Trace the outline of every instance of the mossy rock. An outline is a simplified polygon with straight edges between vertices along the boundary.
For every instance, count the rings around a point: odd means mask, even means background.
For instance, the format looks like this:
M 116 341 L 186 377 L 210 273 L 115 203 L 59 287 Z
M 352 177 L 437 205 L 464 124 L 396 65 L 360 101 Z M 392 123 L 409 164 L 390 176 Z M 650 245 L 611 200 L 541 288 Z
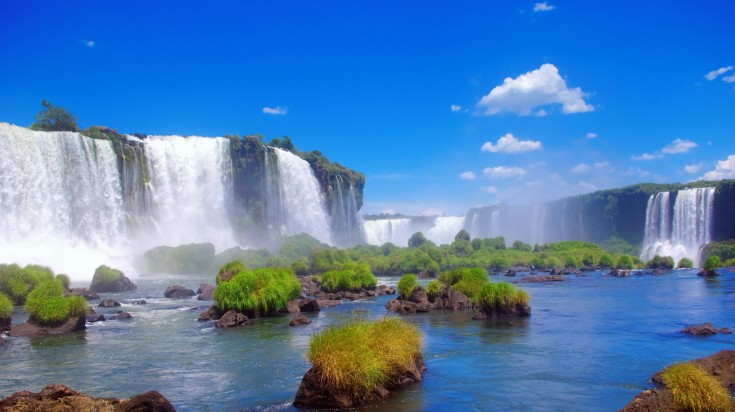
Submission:
M 101 264 L 95 271 L 94 276 L 89 288 L 90 291 L 96 293 L 105 293 L 131 291 L 138 288 L 126 277 L 122 271 Z

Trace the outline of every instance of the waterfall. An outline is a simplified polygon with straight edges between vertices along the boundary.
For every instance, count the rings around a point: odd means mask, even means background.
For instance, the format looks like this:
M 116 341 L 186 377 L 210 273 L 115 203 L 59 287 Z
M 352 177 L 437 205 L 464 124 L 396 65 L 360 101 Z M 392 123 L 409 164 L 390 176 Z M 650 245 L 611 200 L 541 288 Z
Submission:
M 379 246 L 389 242 L 399 246 L 407 246 L 409 237 L 414 233 L 411 224 L 411 219 L 407 218 L 399 218 L 397 219 L 388 219 L 366 220 L 364 222 L 365 241 L 369 244 Z
M 464 222 L 465 218 L 462 216 L 440 216 L 435 218 L 434 225 L 425 233 L 425 237 L 438 245 L 447 244 L 451 244 L 458 232 L 462 230 L 464 226 Z
M 362 242 L 364 238 L 362 231 L 361 219 L 358 212 L 357 201 L 354 187 L 351 183 L 344 180 L 342 176 L 337 175 L 331 183 L 331 206 L 330 208 L 332 220 L 331 224 L 333 239 L 337 245 L 344 246 L 351 246 Z M 347 190 L 344 190 L 346 185 Z
M 289 152 L 278 148 L 273 148 L 277 155 L 282 209 L 281 218 L 282 222 L 281 233 L 287 235 L 306 233 L 327 244 L 332 244 L 330 225 L 325 207 L 325 202 L 318 182 L 308 162 Z
M 656 255 L 673 257 L 676 264 L 683 257 L 689 258 L 694 262 L 695 266 L 699 266 L 699 250 L 706 244 L 711 241 L 712 213 L 715 191 L 715 187 L 705 188 L 685 189 L 677 191 L 672 213 L 670 202 L 671 196 L 669 192 L 661 192 L 650 196 L 647 205 L 643 250 L 640 258 L 645 261 L 649 260 Z

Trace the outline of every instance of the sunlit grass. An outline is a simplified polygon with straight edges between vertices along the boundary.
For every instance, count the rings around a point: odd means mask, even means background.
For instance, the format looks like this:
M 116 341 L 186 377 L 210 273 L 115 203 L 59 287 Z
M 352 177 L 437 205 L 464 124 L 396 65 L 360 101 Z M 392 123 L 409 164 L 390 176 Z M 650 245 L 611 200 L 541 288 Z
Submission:
M 377 280 L 372 273 L 368 265 L 364 264 L 351 264 L 342 269 L 331 270 L 323 274 L 318 278 L 322 285 L 323 290 L 328 292 L 351 291 L 358 291 L 362 289 L 374 289 L 377 283 Z
M 11 299 L 4 293 L 0 293 L 0 318 L 6 319 L 11 317 L 13 312 L 13 303 Z
M 413 291 L 417 283 L 417 276 L 412 274 L 407 274 L 402 276 L 397 284 L 397 288 L 400 296 L 404 299 L 408 299 Z
M 512 311 L 518 305 L 527 305 L 530 299 L 530 295 L 524 290 L 517 288 L 509 283 L 505 282 L 499 282 L 497 283 L 488 283 L 482 287 L 477 297 L 477 302 L 484 310 L 488 310 L 503 313 Z
M 286 307 L 287 302 L 298 297 L 301 291 L 301 285 L 290 269 L 276 268 L 263 268 L 252 270 L 242 270 L 229 280 L 220 282 L 212 295 L 218 308 L 224 311 L 233 310 L 240 312 L 254 311 L 264 315 Z
M 672 393 L 675 403 L 680 410 L 694 412 L 725 412 L 734 410 L 733 400 L 728 391 L 721 382 L 692 363 L 681 363 L 670 366 L 663 371 L 662 378 L 665 385 Z
M 70 318 L 80 316 L 86 313 L 87 309 L 87 304 L 83 297 L 78 296 L 64 297 L 62 283 L 53 279 L 44 281 L 31 292 L 26 299 L 25 308 L 29 314 L 31 319 L 36 321 L 42 325 L 51 325 L 63 322 Z

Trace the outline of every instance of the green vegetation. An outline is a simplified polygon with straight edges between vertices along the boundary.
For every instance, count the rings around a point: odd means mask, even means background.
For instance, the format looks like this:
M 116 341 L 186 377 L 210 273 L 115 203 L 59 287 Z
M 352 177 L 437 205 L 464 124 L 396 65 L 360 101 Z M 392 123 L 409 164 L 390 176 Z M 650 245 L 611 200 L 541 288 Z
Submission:
M 319 279 L 322 285 L 323 290 L 327 292 L 352 291 L 358 291 L 362 289 L 374 289 L 377 283 L 376 279 L 372 273 L 369 266 L 365 264 L 350 264 L 341 269 L 330 270 L 322 275 Z
M 249 313 L 255 316 L 266 315 L 285 308 L 288 301 L 296 298 L 300 295 L 301 289 L 300 283 L 295 277 L 290 269 L 272 268 L 262 268 L 253 270 L 243 269 L 228 280 L 220 280 L 213 294 L 213 298 L 218 308 L 223 311 L 235 310 L 242 313 Z M 231 271 L 236 269 L 238 262 L 229 267 L 226 271 Z M 221 272 L 225 271 L 224 266 Z
M 228 263 L 221 267 L 216 278 L 216 284 L 219 285 L 219 283 L 230 280 L 239 273 L 247 270 L 246 266 L 240 261 L 236 260 Z
M 514 286 L 506 282 L 500 282 L 496 283 L 487 283 L 482 287 L 477 296 L 477 302 L 483 311 L 502 314 L 508 313 L 512 313 L 518 305 L 527 305 L 530 299 L 530 295 L 525 291 Z
M 731 259 L 735 258 L 735 239 L 725 241 L 721 242 L 712 242 L 707 244 L 703 249 L 700 256 L 710 256 L 714 255 L 718 257 L 722 261 L 727 261 Z
M 661 256 L 657 255 L 652 259 L 645 264 L 648 269 L 663 269 L 670 270 L 674 268 L 674 261 L 673 257 L 669 256 Z
M 398 281 L 397 287 L 399 294 L 402 299 L 408 299 L 413 291 L 417 283 L 417 276 L 412 274 L 406 274 L 400 278 L 399 283 Z
M 451 287 L 455 290 L 467 296 L 470 300 L 475 301 L 477 295 L 483 287 L 483 286 L 489 282 L 487 274 L 485 270 L 477 267 L 473 268 L 459 268 L 442 273 L 437 280 Z
M 43 108 L 35 117 L 35 121 L 31 124 L 30 129 L 40 131 L 68 131 L 75 132 L 79 130 L 76 122 L 76 117 L 69 113 L 62 107 L 58 106 L 54 106 L 49 102 L 43 99 L 41 102 Z
M 688 258 L 684 257 L 677 263 L 677 268 L 681 269 L 686 268 L 693 268 L 694 265 L 692 260 Z
M 60 274 L 56 275 L 55 279 L 61 283 L 64 289 L 69 289 L 70 285 L 70 279 L 68 275 L 64 274 Z
M 618 269 L 633 269 L 634 265 L 632 256 L 625 254 L 627 255 L 621 255 L 618 260 L 616 267 Z
M 408 243 L 408 247 L 413 248 L 417 248 L 424 244 L 427 240 L 423 234 L 422 232 L 416 232 L 409 238 Z
M 53 279 L 53 273 L 49 268 L 36 265 L 28 265 L 21 269 L 17 264 L 0 264 L 0 292 L 4 293 L 9 296 L 16 305 L 23 305 L 28 294 L 42 282 Z
M 11 317 L 13 312 L 13 303 L 9 297 L 5 293 L 0 293 L 0 319 L 7 319 Z
M 564 266 L 566 268 L 577 268 L 578 266 L 578 262 L 576 258 L 572 255 L 567 255 L 565 259 Z
M 612 257 L 608 254 L 604 254 L 600 257 L 599 264 L 600 266 L 606 268 L 612 268 L 614 265 Z
M 444 286 L 439 280 L 433 280 L 427 284 L 426 290 L 429 300 L 433 302 L 442 290 Z
M 707 373 L 694 364 L 686 363 L 679 363 L 666 368 L 662 373 L 662 379 L 666 387 L 671 391 L 676 405 L 679 410 L 697 412 L 712 411 L 731 412 L 735 406 L 729 392 L 717 378 Z
M 52 279 L 43 281 L 28 295 L 25 305 L 25 309 L 30 314 L 30 319 L 42 325 L 52 325 L 61 323 L 72 317 L 77 317 L 85 314 L 87 310 L 87 303 L 81 296 L 64 297 L 64 289 L 61 283 L 56 280 Z
M 716 269 L 722 266 L 721 263 L 720 257 L 716 255 L 712 255 L 708 256 L 704 263 L 702 267 L 702 269 L 709 272 L 713 272 Z
M 150 274 L 169 274 L 173 273 L 182 274 L 196 274 L 209 272 L 214 264 L 215 260 L 215 249 L 213 244 L 209 243 L 193 244 L 182 245 L 174 247 L 168 246 L 160 246 L 146 251 L 143 255 L 142 266 L 141 270 L 145 273 Z
M 104 265 L 102 265 L 95 269 L 95 272 L 93 276 L 92 284 L 102 288 L 107 285 L 116 283 L 116 282 L 124 277 L 124 273 L 120 270 Z
M 420 354 L 421 337 L 418 328 L 396 317 L 391 317 L 376 321 L 355 321 L 339 326 L 328 328 L 312 336 L 306 356 L 324 385 L 348 396 L 359 403 L 369 399 L 375 390 L 398 378 L 407 370 L 413 369 L 417 358 Z

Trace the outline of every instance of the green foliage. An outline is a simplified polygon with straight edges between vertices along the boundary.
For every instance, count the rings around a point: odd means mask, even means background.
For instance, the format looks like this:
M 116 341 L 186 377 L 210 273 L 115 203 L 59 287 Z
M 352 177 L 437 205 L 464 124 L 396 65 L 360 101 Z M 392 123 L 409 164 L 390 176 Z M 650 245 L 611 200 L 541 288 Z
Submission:
M 416 232 L 409 238 L 408 243 L 408 247 L 411 248 L 417 248 L 427 241 L 426 240 L 426 239 L 422 232 Z
M 209 243 L 202 243 L 198 244 L 192 243 L 193 244 L 182 245 L 174 247 L 168 246 L 161 246 L 148 250 L 143 254 L 142 271 L 148 274 L 193 274 L 206 273 L 211 270 L 215 263 L 215 249 L 213 244 Z
M 512 247 L 513 250 L 526 251 L 532 251 L 532 247 L 530 245 L 523 242 L 519 240 L 517 240 L 513 242 Z
M 458 256 L 467 257 L 471 255 L 475 251 L 470 241 L 461 238 L 454 241 L 451 246 L 452 252 Z
M 321 275 L 322 289 L 328 292 L 351 291 L 358 291 L 362 289 L 374 289 L 377 282 L 368 265 L 363 264 L 347 265 L 344 269 L 338 270 L 332 270 Z
M 9 297 L 5 293 L 0 293 L 0 319 L 6 319 L 11 318 L 13 311 L 13 303 Z
M 64 289 L 60 282 L 52 279 L 41 282 L 28 296 L 25 305 L 25 309 L 29 314 L 31 319 L 42 325 L 52 325 L 61 323 L 72 317 L 77 317 L 85 314 L 87 310 L 87 304 L 81 296 L 63 297 Z
M 404 299 L 408 299 L 413 291 L 417 283 L 417 276 L 413 274 L 406 274 L 400 278 L 399 283 L 398 281 L 397 287 L 400 297 Z
M 119 270 L 105 265 L 101 265 L 96 269 L 93 277 L 92 284 L 104 284 L 117 282 L 119 280 L 124 276 L 123 272 Z
M 599 265 L 602 267 L 607 268 L 611 268 L 615 265 L 614 264 L 612 257 L 608 254 L 603 254 L 600 258 Z
M 732 259 L 729 259 L 723 263 L 722 262 L 722 267 L 730 267 L 735 266 L 735 258 L 730 258 Z
M 684 257 L 682 258 L 681 258 L 677 265 L 677 268 L 681 269 L 686 268 L 693 268 L 694 265 L 692 260 L 688 258 Z
M 548 268 L 557 269 L 562 268 L 562 264 L 560 260 L 556 257 L 553 257 L 553 256 L 546 259 L 546 263 Z
M 708 256 L 704 263 L 702 267 L 703 270 L 708 271 L 713 271 L 718 268 L 722 266 L 721 263 L 720 257 L 716 255 L 712 255 Z
M 574 255 L 567 255 L 564 262 L 564 267 L 567 268 L 571 267 L 573 268 L 577 268 L 578 264 L 577 260 Z
M 595 244 L 590 242 L 578 241 L 565 241 L 561 242 L 557 242 L 544 244 L 541 249 L 546 251 L 567 252 L 580 250 L 585 249 L 597 250 L 601 250 L 599 246 Z
M 60 274 L 56 275 L 55 279 L 61 283 L 64 289 L 69 289 L 70 285 L 70 279 L 68 275 L 64 274 Z
M 286 307 L 287 302 L 298 297 L 301 291 L 300 283 L 295 277 L 290 269 L 272 268 L 260 268 L 253 270 L 241 270 L 230 279 L 219 282 L 213 294 L 213 298 L 218 308 L 223 311 L 233 310 L 243 313 L 249 313 L 257 315 L 268 315 Z M 235 264 L 231 269 L 236 269 Z
M 439 276 L 438 280 L 446 285 L 451 286 L 455 290 L 467 296 L 470 300 L 475 301 L 476 296 L 485 284 L 489 282 L 487 274 L 485 270 L 478 267 L 472 268 L 459 268 L 444 272 Z
M 695 412 L 714 411 L 726 412 L 734 410 L 735 406 L 727 388 L 714 376 L 707 373 L 694 364 L 686 363 L 681 363 L 670 366 L 663 371 L 661 376 L 665 385 L 671 392 L 678 410 Z
M 531 262 L 531 266 L 536 269 L 539 269 L 546 268 L 546 263 L 542 258 L 538 257 L 535 257 Z
M 231 279 L 239 273 L 247 270 L 246 266 L 239 260 L 235 260 L 228 263 L 221 267 L 216 277 L 216 284 L 219 285 L 219 283 L 227 281 Z
M 506 313 L 511 312 L 516 305 L 524 305 L 528 303 L 530 299 L 530 295 L 525 291 L 514 286 L 507 282 L 489 283 L 489 282 L 482 287 L 477 296 L 477 302 L 483 310 L 498 313 Z
M 584 259 L 583 257 L 582 264 L 586 267 L 594 267 L 595 263 L 594 262 L 594 256 L 591 254 L 585 254 Z
M 390 242 L 388 242 L 380 246 L 380 248 L 384 256 L 387 256 L 399 247 Z
M 284 237 L 281 242 L 279 255 L 290 260 L 294 260 L 301 257 L 308 258 L 311 254 L 313 250 L 329 246 L 323 244 L 318 240 L 307 234 L 302 233 L 297 235 L 289 236 Z
M 480 250 L 483 246 L 483 242 L 482 239 L 478 238 L 474 238 L 476 239 L 472 239 L 471 243 L 473 250 L 478 251 L 476 250 Z
M 504 237 L 499 236 L 494 238 L 487 238 L 483 240 L 484 248 L 490 250 L 506 250 L 506 245 Z
M 16 264 L 9 264 L 11 265 L 2 264 L 0 267 L 0 292 L 4 293 L 10 297 L 16 305 L 22 305 L 25 301 L 28 294 L 39 284 L 44 281 L 53 279 L 53 273 L 49 268 L 36 265 L 28 265 L 22 269 Z
M 646 267 L 650 269 L 663 269 L 670 270 L 674 268 L 674 262 L 673 257 L 669 256 L 661 256 L 657 255 L 652 259 L 646 263 Z
M 420 355 L 421 337 L 418 328 L 399 318 L 391 317 L 375 321 L 355 321 L 325 329 L 312 336 L 306 356 L 324 384 L 338 393 L 344 393 L 351 398 L 360 401 L 366 400 L 373 396 L 377 388 L 383 387 L 407 371 L 414 368 L 416 358 Z
M 621 255 L 619 259 L 618 260 L 616 267 L 618 269 L 631 269 L 634 267 L 634 263 L 632 257 L 629 255 Z
M 627 254 L 636 256 L 641 254 L 639 248 L 626 242 L 623 238 L 614 236 L 600 243 L 600 247 L 607 251 L 618 254 Z
M 464 240 L 469 241 L 471 240 L 469 232 L 466 231 L 468 230 L 462 229 L 456 234 L 454 239 L 455 241 L 460 240 Z
M 428 283 L 426 288 L 426 292 L 430 301 L 434 301 L 434 300 L 439 294 L 442 290 L 444 286 L 440 281 L 435 279 L 436 280 L 433 280 Z
M 309 264 L 307 258 L 302 257 L 292 262 L 291 266 L 291 270 L 298 276 L 307 276 L 310 272 Z
M 40 131 L 68 131 L 75 132 L 79 130 L 76 122 L 76 117 L 69 113 L 62 107 L 58 106 L 54 106 L 49 102 L 43 99 L 41 102 L 43 108 L 35 117 L 35 121 L 31 124 L 30 129 Z

